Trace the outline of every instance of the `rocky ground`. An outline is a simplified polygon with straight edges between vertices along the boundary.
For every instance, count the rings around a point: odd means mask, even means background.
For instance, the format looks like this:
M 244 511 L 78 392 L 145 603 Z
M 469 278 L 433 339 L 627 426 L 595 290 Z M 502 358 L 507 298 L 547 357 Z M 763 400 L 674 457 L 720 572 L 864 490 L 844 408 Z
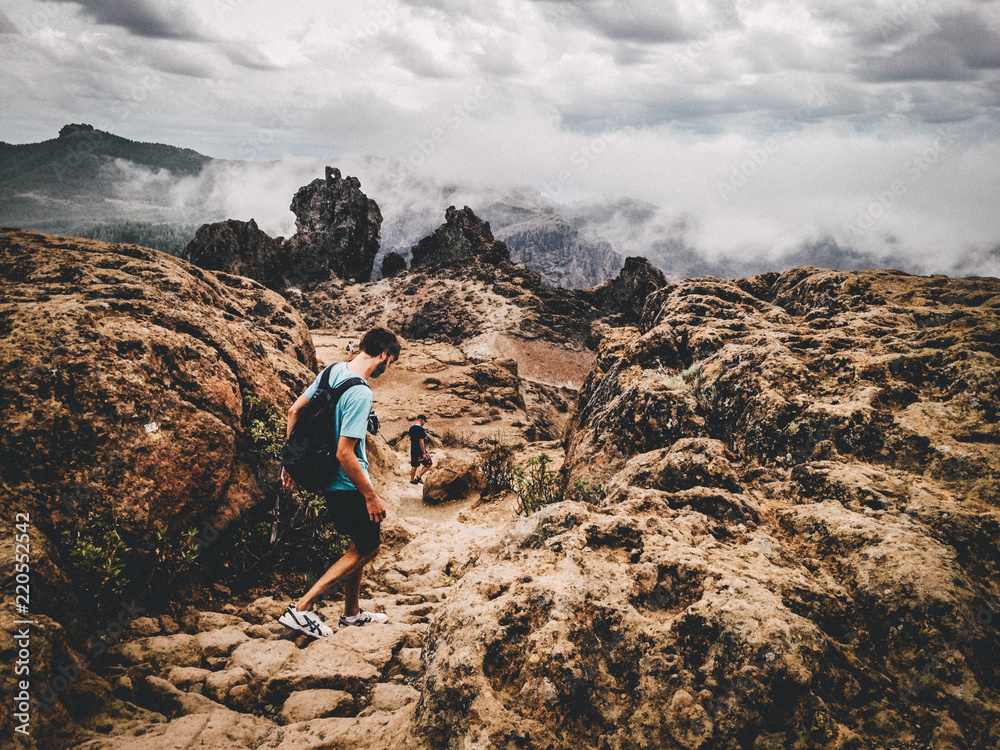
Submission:
M 504 536 L 479 549 L 455 594 L 443 604 L 428 633 L 427 676 L 417 722 L 439 745 L 468 740 L 470 747 L 721 748 L 990 748 L 1000 746 L 1000 579 L 998 575 L 998 314 L 1000 281 L 918 278 L 892 272 L 839 273 L 801 269 L 733 282 L 704 278 L 670 285 L 652 295 L 640 326 L 606 335 L 570 428 L 566 464 L 571 484 L 602 487 L 593 503 L 562 502 L 512 525 Z
M 285 578 L 249 596 L 212 595 L 213 606 L 176 606 L 124 618 L 128 628 L 99 654 L 41 613 L 48 678 L 69 682 L 52 705 L 35 707 L 49 747 L 134 748 L 528 748 L 791 750 L 814 748 L 973 750 L 1000 747 L 1000 481 L 1000 332 L 1000 281 L 798 269 L 735 281 L 707 278 L 667 284 L 635 272 L 618 279 L 619 304 L 603 319 L 590 301 L 579 339 L 523 335 L 544 323 L 540 305 L 490 305 L 497 284 L 468 274 L 417 274 L 365 285 L 333 285 L 310 303 L 356 310 L 367 300 L 374 317 L 315 334 L 319 363 L 334 361 L 370 322 L 417 321 L 397 293 L 381 299 L 378 289 L 420 291 L 441 280 L 463 290 L 480 324 L 459 336 L 408 337 L 401 362 L 374 385 L 386 442 L 371 441 L 376 480 L 389 508 L 384 547 L 362 593 L 365 604 L 389 612 L 389 625 L 347 629 L 320 643 L 287 635 L 273 619 L 306 582 Z M 146 368 L 130 369 L 112 334 L 140 313 L 165 317 L 142 274 L 167 275 L 202 325 L 178 324 L 167 351 L 211 345 L 226 355 L 223 331 L 240 332 L 249 360 L 227 354 L 233 393 L 254 392 L 266 359 L 285 368 L 284 389 L 298 376 L 295 311 L 283 322 L 272 303 L 264 326 L 246 326 L 267 289 L 241 284 L 226 317 L 211 318 L 215 291 L 231 276 L 193 273 L 184 263 L 44 240 L 85 278 L 106 272 L 115 284 L 75 287 L 77 276 L 13 246 L 4 260 L 18 292 L 67 330 L 87 327 L 85 290 L 119 289 L 87 341 L 133 403 Z M 517 461 L 548 451 L 569 477 L 567 498 L 522 518 L 509 494 L 483 503 L 468 478 L 477 443 L 499 433 L 515 447 Z M 442 503 L 441 480 L 410 486 L 403 433 L 418 411 L 428 414 L 439 478 L 455 476 Z M 178 414 L 216 413 L 215 400 L 194 389 L 181 366 L 164 393 L 184 393 Z M 23 312 L 10 306 L 4 335 L 41 362 L 42 321 L 21 335 Z M 46 414 L 39 366 L 21 367 L 35 414 Z M 38 438 L 25 417 L 5 439 L 9 456 Z M 249 460 L 245 431 L 232 413 L 233 466 Z M 6 607 L 2 657 L 12 661 L 11 608 Z M 116 475 L 100 472 L 101 494 L 118 499 Z M 39 471 L 32 482 L 59 491 L 59 479 Z M 329 622 L 340 614 L 333 598 L 319 610 Z M 38 491 L 33 511 L 43 511 L 46 493 Z M 59 554 L 46 580 L 58 581 Z
M 431 746 L 413 735 L 413 720 L 425 674 L 423 650 L 430 620 L 452 592 L 474 550 L 496 537 L 516 515 L 511 496 L 484 503 L 475 491 L 441 505 L 427 503 L 424 496 L 441 482 L 430 481 L 453 466 L 466 466 L 474 453 L 468 447 L 481 438 L 502 433 L 528 455 L 543 448 L 558 454 L 558 443 L 528 444 L 524 435 L 525 413 L 513 394 L 498 388 L 491 392 L 498 407 L 479 403 L 470 386 L 461 387 L 474 365 L 458 348 L 432 342 L 407 344 L 402 361 L 374 385 L 384 433 L 399 449 L 377 448 L 385 466 L 378 487 L 391 512 L 383 533 L 387 542 L 364 587 L 362 605 L 390 615 L 389 625 L 339 630 L 326 642 L 292 634 L 275 621 L 296 591 L 271 591 L 272 595 L 221 604 L 216 611 L 200 611 L 191 606 L 175 615 L 147 613 L 130 623 L 122 640 L 92 667 L 106 685 L 100 706 L 68 745 L 77 748 L 230 748 L 236 746 L 285 748 Z M 417 407 L 430 415 L 431 441 L 438 468 L 428 476 L 428 487 L 409 485 L 408 441 L 395 440 L 407 430 Z M 316 351 L 321 364 L 340 360 L 351 334 L 316 333 Z M 341 612 L 334 594 L 318 611 L 327 622 L 335 623 Z M 462 436 L 462 443 L 443 446 L 445 435 Z

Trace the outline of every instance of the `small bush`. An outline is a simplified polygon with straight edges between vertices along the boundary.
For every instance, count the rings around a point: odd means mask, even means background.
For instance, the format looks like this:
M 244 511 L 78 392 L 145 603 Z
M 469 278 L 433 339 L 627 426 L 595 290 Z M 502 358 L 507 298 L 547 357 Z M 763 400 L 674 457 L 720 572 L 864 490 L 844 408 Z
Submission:
M 699 360 L 692 363 L 692 365 L 680 374 L 685 383 L 694 383 L 700 378 L 702 366 L 702 362 Z
M 513 489 L 513 457 L 514 451 L 512 446 L 503 440 L 502 436 L 498 435 L 489 440 L 485 448 L 481 451 L 477 462 L 482 478 L 483 485 L 482 494 L 485 497 L 508 490 Z
M 474 442 L 470 434 L 464 431 L 446 430 L 441 437 L 441 444 L 447 447 L 471 447 Z
M 188 578 L 199 561 L 194 541 L 198 531 L 194 528 L 180 534 L 157 530 L 148 533 L 128 531 L 113 512 L 95 509 L 90 511 L 78 528 L 62 532 L 62 541 L 75 583 L 98 612 L 115 607 L 122 598 L 133 597 L 144 599 L 155 598 L 190 582 Z
M 593 483 L 586 479 L 581 479 L 574 482 L 571 488 L 567 494 L 570 499 L 595 505 L 598 504 L 604 493 L 604 486 L 599 483 Z
M 513 471 L 513 488 L 519 500 L 518 511 L 527 517 L 545 505 L 557 502 L 562 499 L 565 487 L 565 483 L 562 477 L 547 467 L 552 462 L 547 454 L 543 453 L 528 460 L 524 467 L 516 467 Z

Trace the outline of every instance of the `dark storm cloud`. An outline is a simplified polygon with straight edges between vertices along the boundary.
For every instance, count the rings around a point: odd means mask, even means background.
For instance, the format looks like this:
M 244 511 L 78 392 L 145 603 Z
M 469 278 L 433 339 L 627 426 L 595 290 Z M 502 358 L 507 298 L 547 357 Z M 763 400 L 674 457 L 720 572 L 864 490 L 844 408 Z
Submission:
M 20 33 L 19 28 L 0 10 L 0 34 L 16 34 Z
M 546 12 L 563 20 L 574 23 L 610 40 L 654 44 L 686 41 L 691 36 L 682 23 L 675 3 L 653 0 L 628 0 L 624 2 L 607 0 L 535 0 Z
M 281 67 L 272 63 L 269 58 L 252 45 L 233 43 L 221 45 L 220 52 L 234 65 L 256 71 L 267 71 L 276 70 Z
M 988 28 L 985 20 L 974 14 L 968 13 L 941 19 L 941 27 L 940 36 L 951 43 L 968 66 L 974 69 L 1000 69 L 1000 37 L 996 30 Z
M 859 62 L 858 72 L 861 79 L 876 82 L 973 80 L 979 77 L 979 71 L 1000 68 L 1000 38 L 984 18 L 972 13 L 964 13 L 938 19 L 938 29 L 915 40 L 896 52 L 862 57 Z
M 156 2 L 152 0 L 45 0 L 49 2 L 79 6 L 83 13 L 99 23 L 121 27 L 139 37 L 161 39 L 198 41 L 206 39 L 207 35 L 189 15 L 181 2 Z

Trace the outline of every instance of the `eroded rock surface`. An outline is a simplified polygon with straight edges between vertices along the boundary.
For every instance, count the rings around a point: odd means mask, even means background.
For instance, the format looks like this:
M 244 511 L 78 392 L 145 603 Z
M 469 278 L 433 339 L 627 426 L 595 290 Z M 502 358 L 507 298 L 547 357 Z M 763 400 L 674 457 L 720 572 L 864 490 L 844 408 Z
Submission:
M 638 315 L 636 284 L 623 287 L 634 314 L 598 328 L 603 339 L 565 440 L 569 498 L 519 518 L 510 495 L 426 506 L 435 516 L 400 521 L 366 581 L 365 605 L 389 613 L 389 626 L 345 629 L 322 643 L 291 636 L 275 620 L 288 600 L 279 593 L 209 612 L 146 613 L 87 671 L 77 745 L 88 748 L 303 747 L 528 748 L 791 750 L 795 748 L 991 748 L 1000 743 L 1000 574 L 997 470 L 999 281 L 912 277 L 892 272 L 843 273 L 800 269 L 731 282 L 704 278 L 657 287 Z M 401 436 L 416 404 L 432 413 L 514 414 L 539 398 L 523 376 L 531 360 L 476 359 L 445 343 L 411 347 L 403 402 L 386 408 L 386 422 Z M 420 488 L 408 485 L 404 440 L 399 452 L 372 461 L 419 505 Z M 358 288 L 387 289 L 440 277 L 410 274 Z M 517 462 L 560 444 L 517 444 Z M 443 272 L 454 289 L 475 281 Z M 323 605 L 321 615 L 334 622 L 340 608 Z M 407 315 L 387 303 L 380 315 Z M 486 347 L 481 332 L 466 348 Z
M 81 609 L 93 617 L 92 604 L 69 569 L 82 556 L 91 555 L 87 584 L 100 585 L 101 575 L 114 581 L 129 550 L 121 539 L 148 545 L 151 555 L 161 533 L 164 545 L 176 546 L 184 530 L 222 527 L 264 499 L 262 465 L 249 453 L 246 426 L 249 399 L 285 409 L 309 380 L 316 362 L 312 342 L 300 317 L 280 296 L 245 278 L 208 272 L 159 251 L 13 230 L 0 231 L 0 350 L 5 376 L 0 384 L 0 508 L 11 521 L 22 512 L 31 552 L 32 616 L 48 615 L 33 631 L 32 681 L 39 692 L 54 680 L 67 681 L 37 725 L 43 737 L 47 727 L 65 728 L 67 713 L 87 715 L 87 689 L 97 702 L 111 689 L 92 677 L 81 649 L 143 614 L 124 591 L 108 622 L 85 624 Z M 151 662 L 186 664 L 188 647 L 149 651 Z M 6 657 L 16 653 L 12 628 L 3 627 L 0 650 Z M 144 582 L 142 569 L 125 573 L 145 592 L 163 583 Z M 116 539 L 115 556 L 87 539 L 104 534 L 100 540 Z M 0 546 L 4 567 L 10 568 L 15 552 L 13 543 Z M 10 695 L 14 671 L 6 669 L 0 679 Z M 60 622 L 72 632 L 67 639 Z
M 287 257 L 282 249 L 283 238 L 272 238 L 260 229 L 252 218 L 249 222 L 230 220 L 201 226 L 182 254 L 183 258 L 206 270 L 221 271 L 231 275 L 244 276 L 255 280 L 274 290 L 279 290 L 283 287 L 282 275 L 288 266 Z
M 1000 280 L 921 278 L 894 272 L 839 273 L 798 269 L 734 282 L 704 278 L 666 286 L 651 296 L 638 327 L 609 332 L 580 400 L 566 460 L 570 482 L 603 487 L 593 504 L 562 502 L 519 522 L 476 554 L 428 634 L 426 681 L 417 723 L 440 746 L 463 741 L 468 747 L 915 748 L 963 741 L 969 747 L 994 747 L 1000 739 L 1000 619 L 998 451 Z

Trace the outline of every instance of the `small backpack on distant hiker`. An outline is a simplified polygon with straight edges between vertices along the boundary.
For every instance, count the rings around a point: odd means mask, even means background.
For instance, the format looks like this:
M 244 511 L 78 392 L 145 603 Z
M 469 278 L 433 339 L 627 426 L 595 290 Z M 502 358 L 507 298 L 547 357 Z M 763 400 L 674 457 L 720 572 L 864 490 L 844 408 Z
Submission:
M 281 450 L 281 462 L 284 469 L 300 488 L 317 493 L 322 492 L 333 480 L 339 466 L 339 461 L 336 456 L 338 439 L 335 429 L 336 408 L 340 399 L 349 388 L 359 385 L 367 385 L 366 381 L 358 376 L 340 383 L 336 388 L 330 388 L 331 365 L 324 370 L 315 392 L 308 402 L 299 412 L 291 433 Z

